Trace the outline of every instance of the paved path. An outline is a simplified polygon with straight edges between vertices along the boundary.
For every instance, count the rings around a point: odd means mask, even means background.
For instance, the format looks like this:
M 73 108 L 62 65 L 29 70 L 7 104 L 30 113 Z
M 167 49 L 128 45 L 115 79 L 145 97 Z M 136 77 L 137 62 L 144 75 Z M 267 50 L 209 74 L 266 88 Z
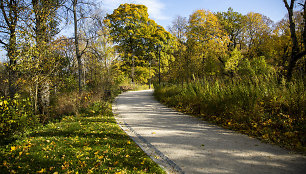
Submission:
M 156 101 L 152 95 L 153 90 L 147 90 L 143 91 L 134 91 L 124 93 L 118 96 L 113 106 L 117 121 L 121 126 L 133 139 L 138 145 L 169 173 L 190 173 L 194 174 L 199 173 L 240 173 L 253 174 L 273 173 L 277 174 L 286 173 L 302 173 L 306 174 L 306 157 L 294 154 L 275 146 L 262 143 L 258 140 L 209 124 L 193 117 L 182 114 L 166 107 Z

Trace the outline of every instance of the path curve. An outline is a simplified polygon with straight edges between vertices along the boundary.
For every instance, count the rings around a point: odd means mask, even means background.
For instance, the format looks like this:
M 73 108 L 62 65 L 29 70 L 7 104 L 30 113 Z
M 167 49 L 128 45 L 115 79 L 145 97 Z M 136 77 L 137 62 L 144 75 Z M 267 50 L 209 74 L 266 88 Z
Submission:
M 203 173 L 246 173 L 250 174 L 265 173 L 285 174 L 290 173 L 294 174 L 305 173 L 306 169 L 306 157 L 301 155 L 295 154 L 280 148 L 276 146 L 262 143 L 258 140 L 232 131 L 221 128 L 198 119 L 175 111 L 164 106 L 154 99 L 152 90 L 145 90 L 143 91 L 134 91 L 126 92 L 118 96 L 113 104 L 113 108 L 118 123 L 121 127 L 148 155 L 169 173 L 186 173 L 190 174 Z

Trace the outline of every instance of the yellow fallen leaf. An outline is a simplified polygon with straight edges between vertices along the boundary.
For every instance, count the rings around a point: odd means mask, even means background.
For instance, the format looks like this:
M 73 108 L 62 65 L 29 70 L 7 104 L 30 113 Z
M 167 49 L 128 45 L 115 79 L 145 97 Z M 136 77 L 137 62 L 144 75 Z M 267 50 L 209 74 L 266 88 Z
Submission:
M 268 134 L 264 134 L 262 137 L 262 138 L 267 139 L 268 139 L 269 135 Z
M 7 167 L 8 165 L 7 161 L 4 161 L 3 164 L 3 166 Z
M 11 146 L 11 151 L 17 150 L 16 149 L 16 147 L 15 146 Z
M 42 169 L 41 170 L 36 172 L 37 173 L 42 173 L 46 172 L 46 169 L 44 168 Z

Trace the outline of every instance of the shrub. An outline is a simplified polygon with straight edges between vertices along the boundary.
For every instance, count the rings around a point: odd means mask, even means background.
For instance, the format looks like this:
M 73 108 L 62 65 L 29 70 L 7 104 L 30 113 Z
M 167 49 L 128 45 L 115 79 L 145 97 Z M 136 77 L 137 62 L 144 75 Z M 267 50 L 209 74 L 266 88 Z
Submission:
M 56 105 L 56 111 L 55 111 L 57 115 L 75 115 L 78 111 L 78 93 L 76 92 L 70 92 L 66 93 L 63 93 L 59 95 L 58 94 Z
M 15 134 L 20 133 L 22 133 L 25 129 L 33 127 L 39 122 L 37 117 L 33 114 L 31 101 L 28 99 L 20 99 L 18 96 L 12 100 L 8 100 L 3 98 L 0 98 L 0 134 L 1 140 L 4 140 L 12 138 Z

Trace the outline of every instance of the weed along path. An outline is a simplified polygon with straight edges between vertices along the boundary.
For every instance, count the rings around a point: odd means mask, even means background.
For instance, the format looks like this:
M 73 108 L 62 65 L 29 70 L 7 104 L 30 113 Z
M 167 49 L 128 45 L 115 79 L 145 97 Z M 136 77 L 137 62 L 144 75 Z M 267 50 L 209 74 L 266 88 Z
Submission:
M 169 173 L 188 173 L 192 174 L 201 173 L 246 173 L 250 174 L 267 173 L 273 173 L 277 174 L 284 173 L 305 173 L 306 169 L 306 157 L 301 155 L 295 154 L 275 146 L 262 143 L 258 140 L 209 124 L 198 119 L 175 111 L 164 106 L 154 99 L 152 90 L 146 90 L 142 91 L 134 91 L 123 93 L 117 97 L 113 107 L 116 117 L 118 123 L 138 145 Z

